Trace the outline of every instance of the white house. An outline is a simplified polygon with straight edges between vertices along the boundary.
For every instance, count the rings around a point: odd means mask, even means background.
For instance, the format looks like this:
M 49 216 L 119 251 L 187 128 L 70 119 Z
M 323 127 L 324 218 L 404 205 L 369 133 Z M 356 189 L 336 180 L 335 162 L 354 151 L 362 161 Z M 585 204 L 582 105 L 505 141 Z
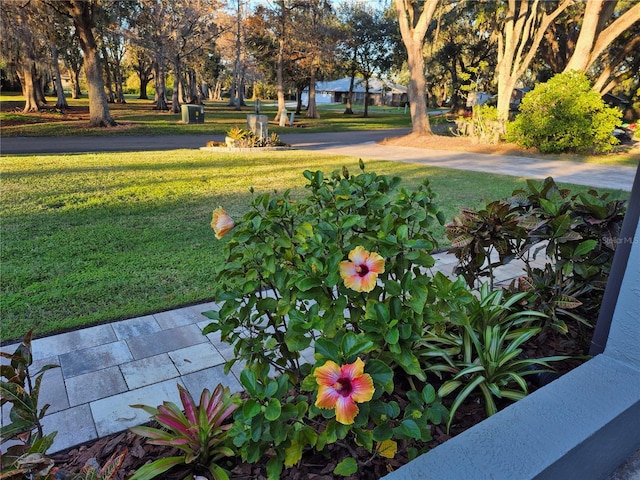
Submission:
M 369 81 L 369 105 L 389 105 L 398 106 L 407 101 L 407 87 L 373 77 Z M 351 79 L 348 77 L 332 81 L 316 82 L 316 104 L 339 103 L 346 103 L 348 93 Z M 364 78 L 355 78 L 354 83 L 352 103 L 357 104 L 364 104 L 364 100 L 366 89 Z M 308 87 L 302 93 L 302 104 L 308 105 Z

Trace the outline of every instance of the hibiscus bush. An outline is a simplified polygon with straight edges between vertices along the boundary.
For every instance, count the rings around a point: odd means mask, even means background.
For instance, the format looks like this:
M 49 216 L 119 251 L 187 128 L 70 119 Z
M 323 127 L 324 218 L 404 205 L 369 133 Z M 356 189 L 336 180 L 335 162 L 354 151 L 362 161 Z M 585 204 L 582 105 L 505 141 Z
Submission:
M 218 308 L 204 314 L 213 321 L 204 330 L 205 334 L 217 333 L 234 347 L 235 356 L 226 365 L 227 372 L 238 363 L 241 383 L 245 389 L 243 405 L 234 414 L 234 425 L 228 432 L 243 462 L 266 461 L 268 478 L 279 478 L 283 469 L 299 463 L 305 451 L 314 450 L 329 457 L 343 456 L 333 472 L 337 475 L 353 475 L 378 456 L 392 458 L 400 448 L 411 459 L 425 450 L 433 424 L 451 425 L 450 415 L 440 398 L 456 395 L 451 406 L 454 412 L 467 397 L 481 398 L 489 415 L 497 411 L 492 397 L 518 399 L 528 392 L 521 377 L 549 367 L 545 361 L 520 360 L 521 344 L 539 332 L 540 315 L 515 307 L 527 294 L 512 299 L 493 294 L 485 287 L 484 297 L 491 299 L 480 303 L 462 277 L 452 281 L 441 273 L 431 274 L 437 245 L 431 233 L 435 225 L 445 223 L 427 179 L 414 191 L 401 186 L 400 179 L 367 172 L 360 161 L 361 173 L 352 176 L 346 169 L 326 177 L 321 171 L 305 171 L 307 195 L 292 199 L 290 192 L 255 195 L 248 212 L 236 222 L 220 207 L 214 211 L 211 224 L 218 238 L 226 237 L 225 260 L 213 279 Z
M 335 474 L 352 474 L 373 455 L 392 457 L 399 443 L 415 457 L 430 438 L 430 427 L 449 418 L 414 351 L 424 332 L 446 312 L 430 310 L 433 258 L 430 254 L 437 246 L 431 232 L 433 225 L 445 223 L 427 180 L 412 192 L 400 185 L 400 179 L 366 172 L 361 161 L 361 173 L 352 176 L 346 169 L 327 177 L 320 171 L 304 171 L 309 195 L 292 200 L 289 192 L 256 195 L 248 212 L 236 225 L 222 209 L 215 210 L 212 225 L 218 237 L 228 232 L 225 263 L 215 275 L 217 310 L 205 313 L 213 321 L 203 332 L 220 332 L 221 338 L 234 346 L 235 358 L 226 364 L 227 371 L 238 361 L 245 367 L 239 377 L 248 397 L 235 415 L 235 423 L 230 433 L 244 461 L 254 462 L 269 456 L 267 467 L 270 478 L 277 478 L 284 467 L 295 465 L 307 448 L 322 451 L 327 445 L 338 442 L 354 445 L 367 453 L 360 457 L 352 452 L 337 466 Z M 401 398 L 391 393 L 406 392 Z

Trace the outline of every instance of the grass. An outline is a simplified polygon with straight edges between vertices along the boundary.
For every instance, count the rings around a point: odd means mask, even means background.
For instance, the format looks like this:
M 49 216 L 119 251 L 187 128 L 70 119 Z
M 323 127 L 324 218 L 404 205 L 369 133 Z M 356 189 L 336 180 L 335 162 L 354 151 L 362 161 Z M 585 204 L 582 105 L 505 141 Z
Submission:
M 217 153 L 194 150 L 180 150 L 168 152 L 21 156 L 4 156 L 0 169 L 2 182 L 0 219 L 2 223 L 0 278 L 2 328 L 0 338 L 3 342 L 18 339 L 31 327 L 40 336 L 100 323 L 138 316 L 210 300 L 212 272 L 222 260 L 223 241 L 217 241 L 209 225 L 212 209 L 221 205 L 238 220 L 250 203 L 249 187 L 253 186 L 257 193 L 270 191 L 276 184 L 279 190 L 290 189 L 296 195 L 304 195 L 303 169 L 322 170 L 327 173 L 346 165 L 353 173 L 358 170 L 357 159 L 297 151 L 263 152 L 248 154 Z M 383 161 L 367 162 L 367 170 L 402 177 L 405 185 L 412 187 L 428 177 L 448 220 L 462 207 L 477 207 L 485 201 L 503 197 L 522 185 L 525 179 Z M 628 198 L 628 193 L 613 191 L 616 198 Z M 436 234 L 445 246 L 441 228 Z M 575 192 L 586 187 L 569 186 Z
M 223 134 L 234 125 L 245 126 L 247 114 L 255 113 L 253 102 L 248 101 L 246 106 L 239 112 L 225 102 L 205 102 L 204 124 L 182 124 L 182 115 L 153 110 L 153 103 L 149 100 L 140 100 L 132 96 L 126 98 L 127 104 L 111 104 L 109 108 L 112 116 L 120 125 L 115 128 L 88 128 L 88 119 L 80 116 L 86 116 L 88 105 L 88 98 L 67 99 L 71 108 L 64 114 L 52 111 L 45 113 L 22 114 L 17 111 L 23 104 L 24 100 L 21 96 L 0 94 L 0 102 L 3 106 L 0 116 L 3 137 L 25 136 L 132 135 Z M 306 119 L 303 115 L 297 116 L 294 123 L 296 128 L 278 126 L 273 120 L 278 109 L 273 102 L 262 102 L 261 113 L 268 115 L 271 121 L 269 128 L 270 132 L 326 132 L 370 129 L 411 128 L 410 115 L 402 109 L 394 107 L 371 107 L 367 119 L 357 109 L 355 115 L 343 115 L 344 106 L 320 106 L 321 119 Z M 55 98 L 49 98 L 49 104 L 55 105 Z

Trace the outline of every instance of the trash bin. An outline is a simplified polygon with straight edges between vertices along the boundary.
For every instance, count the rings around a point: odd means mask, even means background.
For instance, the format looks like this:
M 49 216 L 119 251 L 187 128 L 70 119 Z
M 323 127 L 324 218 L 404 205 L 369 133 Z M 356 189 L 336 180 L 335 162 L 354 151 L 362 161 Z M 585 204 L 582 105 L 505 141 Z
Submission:
M 186 104 L 181 106 L 182 118 L 182 122 L 188 124 L 204 124 L 204 106 L 200 105 L 194 105 Z

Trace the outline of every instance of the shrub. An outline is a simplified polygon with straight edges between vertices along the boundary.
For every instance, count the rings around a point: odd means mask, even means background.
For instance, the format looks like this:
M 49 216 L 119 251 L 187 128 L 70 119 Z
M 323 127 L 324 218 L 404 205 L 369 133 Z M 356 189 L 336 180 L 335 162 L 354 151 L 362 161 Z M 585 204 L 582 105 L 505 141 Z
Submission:
M 456 118 L 457 131 L 457 135 L 473 137 L 477 141 L 484 143 L 494 144 L 498 143 L 503 132 L 502 124 L 498 118 L 497 107 L 488 105 L 477 105 L 473 107 L 472 116 L 467 118 L 463 117 Z
M 351 176 L 345 169 L 326 178 L 322 172 L 304 171 L 309 194 L 301 199 L 291 199 L 289 193 L 259 195 L 253 201 L 249 211 L 227 235 L 226 260 L 212 283 L 217 286 L 214 298 L 220 302 L 220 310 L 206 313 L 213 321 L 204 332 L 220 331 L 222 339 L 234 345 L 235 357 L 226 368 L 238 361 L 247 362 L 240 379 L 248 397 L 235 416 L 234 428 L 230 432 L 242 458 L 251 463 L 267 456 L 269 478 L 277 478 L 283 468 L 297 464 L 306 449 L 322 450 L 334 443 L 358 445 L 367 453 L 351 453 L 338 465 L 336 473 L 353 473 L 373 455 L 389 454 L 397 443 L 416 456 L 430 438 L 430 425 L 446 420 L 447 414 L 413 351 L 417 341 L 429 327 L 432 315 L 427 307 L 431 278 L 426 271 L 435 264 L 430 252 L 437 246 L 430 232 L 433 224 L 444 221 L 427 181 L 414 192 L 400 186 L 400 179 L 365 172 Z M 402 382 L 405 394 L 393 395 L 396 382 Z
M 608 194 L 599 195 L 594 189 L 574 196 L 569 190 L 559 188 L 551 177 L 541 182 L 528 180 L 527 189 L 515 190 L 510 198 L 491 202 L 484 208 L 476 211 L 465 209 L 446 226 L 446 234 L 453 244 L 448 252 L 456 254 L 459 260 L 456 273 L 463 275 L 471 287 L 487 276 L 492 287 L 495 269 L 517 258 L 524 261 L 523 273 L 514 289 L 529 291 L 528 308 L 546 313 L 552 326 L 559 331 L 567 332 L 567 320 L 572 319 L 587 325 L 597 314 L 604 291 L 624 216 L 624 201 L 608 199 Z M 541 250 L 547 255 L 544 267 L 534 267 L 533 261 Z
M 528 148 L 535 147 L 543 153 L 575 152 L 579 153 L 604 152 L 611 150 L 617 141 L 612 134 L 621 117 L 621 113 L 617 109 L 606 106 L 598 93 L 592 90 L 589 80 L 582 72 L 572 71 L 556 75 L 547 82 L 539 84 L 530 92 L 525 95 L 520 106 L 520 112 L 514 121 L 507 125 L 507 140 Z
M 322 172 L 304 171 L 309 195 L 293 200 L 288 192 L 257 195 L 248 212 L 236 222 L 221 208 L 215 209 L 212 224 L 218 238 L 226 237 L 225 261 L 212 282 L 220 309 L 204 313 L 212 322 L 203 333 L 220 332 L 221 339 L 233 345 L 235 357 L 226 364 L 227 371 L 238 361 L 246 364 L 239 377 L 247 398 L 236 412 L 230 434 L 242 460 L 252 463 L 265 458 L 269 478 L 279 478 L 283 468 L 298 464 L 304 452 L 313 449 L 322 453 L 330 444 L 339 444 L 347 453 L 334 470 L 335 475 L 352 475 L 376 456 L 392 457 L 398 448 L 412 458 L 426 448 L 432 425 L 451 420 L 427 374 L 436 371 L 446 385 L 441 395 L 448 395 L 467 382 L 454 401 L 455 409 L 471 395 L 481 394 L 491 415 L 496 409 L 492 396 L 519 399 L 526 391 L 521 380 L 527 366 L 547 368 L 543 360 L 521 360 L 521 344 L 540 332 L 540 316 L 530 312 L 509 312 L 511 306 L 529 296 L 523 292 L 503 302 L 501 294 L 482 291 L 486 301 L 480 305 L 462 278 L 453 281 L 441 274 L 429 274 L 436 260 L 430 254 L 437 246 L 431 233 L 433 224 L 443 223 L 443 216 L 435 203 L 436 196 L 426 181 L 414 192 L 400 186 L 400 179 L 365 172 L 361 161 L 361 173 L 353 176 L 345 169 L 326 178 Z M 457 353 L 445 358 L 445 350 L 455 330 Z M 470 369 L 470 362 L 480 362 L 486 376 Z M 487 323 L 498 316 L 501 325 Z M 499 370 L 491 365 L 496 360 L 502 362 Z

